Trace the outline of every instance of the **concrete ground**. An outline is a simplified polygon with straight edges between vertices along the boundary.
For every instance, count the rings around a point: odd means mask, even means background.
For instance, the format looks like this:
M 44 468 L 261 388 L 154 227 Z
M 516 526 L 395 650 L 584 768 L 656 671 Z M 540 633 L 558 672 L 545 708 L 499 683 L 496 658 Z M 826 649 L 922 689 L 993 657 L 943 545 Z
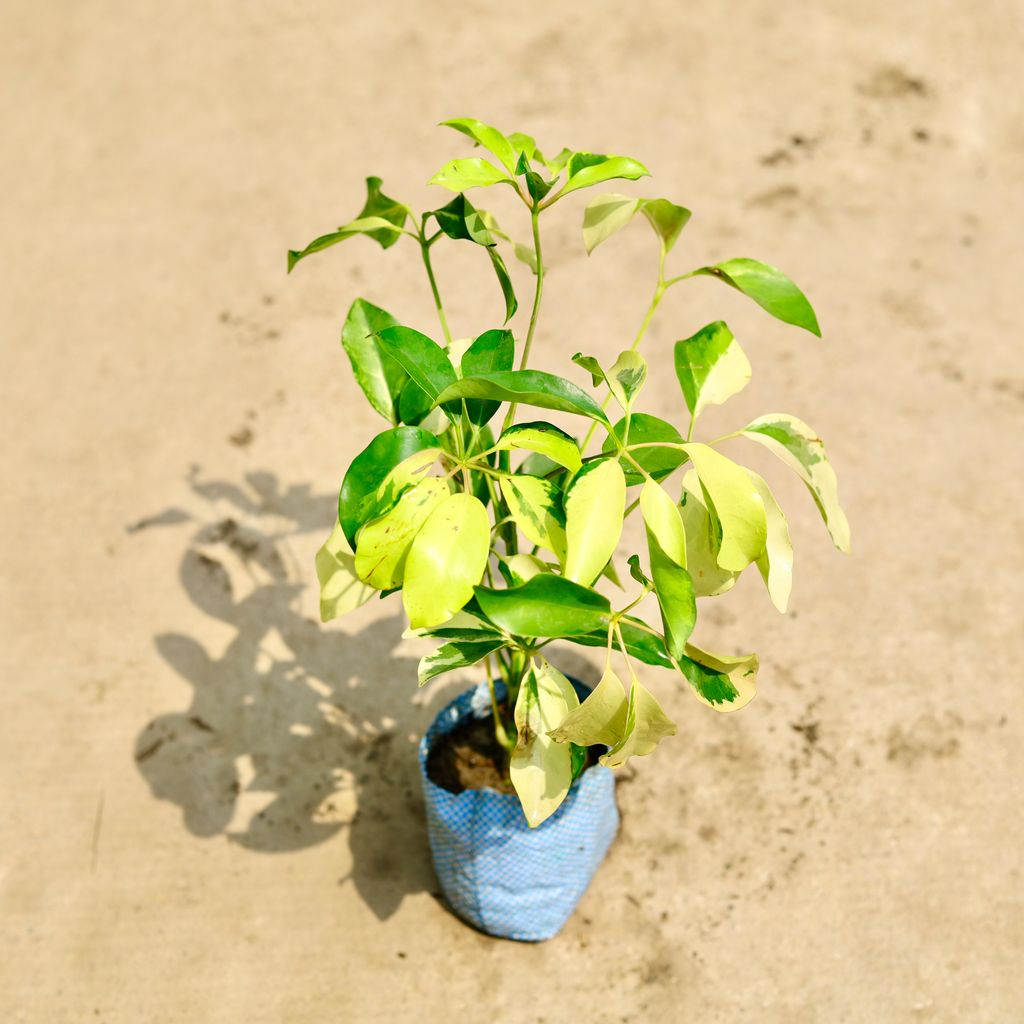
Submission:
M 20 1023 L 481 1021 L 966 1022 L 1024 1021 L 1021 778 L 1024 362 L 1021 347 L 1024 14 L 1010 1 L 633 4 L 179 3 L 5 0 L 0 15 L 2 247 L 0 422 L 4 443 L 0 898 L 0 1019 Z M 336 336 L 347 305 L 360 294 L 433 331 L 432 311 L 415 248 L 353 241 L 284 275 L 284 252 L 356 214 L 367 173 L 420 210 L 445 200 L 425 179 L 465 145 L 435 122 L 464 114 L 535 134 L 543 144 L 634 154 L 655 173 L 633 192 L 671 197 L 694 210 L 673 267 L 748 254 L 786 268 L 816 303 L 824 342 L 772 321 L 741 297 L 706 279 L 672 291 L 647 339 L 649 412 L 679 417 L 670 343 L 713 318 L 727 318 L 755 365 L 753 386 L 707 420 L 710 432 L 780 408 L 802 415 L 825 437 L 853 528 L 853 556 L 837 555 L 800 486 L 762 461 L 789 513 L 798 552 L 792 614 L 779 618 L 754 578 L 705 610 L 698 633 L 712 649 L 761 652 L 760 695 L 738 715 L 715 715 L 666 674 L 643 676 L 679 724 L 679 735 L 621 779 L 622 835 L 564 933 L 543 946 L 495 942 L 458 923 L 436 901 L 414 762 L 414 737 L 471 674 L 416 692 L 417 643 L 404 641 L 396 602 L 373 603 L 341 623 L 319 626 L 311 557 L 328 530 L 343 468 L 381 426 L 354 386 Z M 583 380 L 567 359 L 580 349 L 611 358 L 633 335 L 654 282 L 655 250 L 639 225 L 586 258 L 578 233 L 583 198 L 552 210 L 547 287 L 535 362 Z M 464 336 L 496 325 L 497 289 L 478 253 L 456 245 L 437 258 L 453 324 Z M 592 674 L 594 661 L 565 651 L 563 667 Z M 522 235 L 518 213 L 502 196 L 494 209 Z M 530 280 L 514 267 L 524 307 Z

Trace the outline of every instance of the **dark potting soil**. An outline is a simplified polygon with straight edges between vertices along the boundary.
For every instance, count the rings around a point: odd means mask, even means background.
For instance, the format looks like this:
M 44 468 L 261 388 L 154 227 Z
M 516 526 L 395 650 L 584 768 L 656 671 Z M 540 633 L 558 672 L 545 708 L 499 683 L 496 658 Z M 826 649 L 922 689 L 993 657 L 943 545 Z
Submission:
M 515 793 L 511 783 L 506 774 L 507 754 L 495 737 L 492 718 L 469 718 L 438 739 L 428 754 L 427 769 L 429 778 L 439 786 L 456 794 L 468 789 L 491 788 L 503 793 Z
M 438 739 L 428 754 L 427 773 L 431 781 L 449 791 L 457 794 L 469 789 L 490 788 L 502 793 L 511 794 L 515 792 L 507 773 L 507 753 L 495 738 L 492 717 L 480 718 L 469 718 Z M 597 762 L 605 748 L 592 746 L 588 749 L 585 770 Z

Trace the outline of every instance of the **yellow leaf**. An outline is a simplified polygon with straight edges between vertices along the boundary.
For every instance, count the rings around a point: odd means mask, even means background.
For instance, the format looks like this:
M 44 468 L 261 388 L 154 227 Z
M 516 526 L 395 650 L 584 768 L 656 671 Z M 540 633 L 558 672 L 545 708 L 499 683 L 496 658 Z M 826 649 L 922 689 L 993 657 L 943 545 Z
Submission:
M 627 697 L 622 682 L 609 665 L 606 669 L 600 682 L 579 706 L 568 715 L 558 728 L 552 731 L 551 737 L 560 743 L 573 742 L 583 747 L 601 743 L 612 748 L 621 741 L 626 726 L 627 710 Z
M 402 585 L 406 558 L 412 541 L 426 519 L 434 509 L 449 493 L 448 481 L 437 478 L 427 478 L 404 492 L 390 512 L 364 525 L 357 537 L 355 567 L 360 579 L 381 590 L 391 589 Z
M 542 658 L 539 667 L 529 672 L 522 681 L 515 708 L 515 721 L 517 728 L 517 744 L 511 756 L 510 776 L 530 827 L 538 826 L 557 810 L 567 794 L 572 781 L 571 750 L 568 745 L 556 742 L 550 735 L 579 704 L 575 691 L 567 679 Z
M 707 445 L 690 442 L 684 446 L 693 463 L 709 507 L 721 526 L 722 534 L 718 555 L 718 563 L 721 568 L 733 571 L 741 571 L 764 551 L 767 531 L 764 505 L 760 495 L 745 469 Z
M 406 560 L 403 590 L 403 602 L 412 628 L 428 628 L 446 622 L 468 602 L 485 569 L 490 551 L 490 522 L 483 504 L 473 495 L 460 492 L 447 496 L 434 508 L 413 540 Z
M 566 535 L 565 577 L 589 587 L 600 574 L 616 549 L 621 533 L 623 520 L 626 488 L 625 478 L 617 460 L 609 458 L 586 464 L 569 484 L 565 497 Z
M 785 515 L 767 484 L 758 474 L 748 471 L 762 498 L 765 507 L 767 530 L 766 548 L 756 563 L 768 590 L 770 598 L 778 611 L 784 613 L 787 607 L 792 585 L 793 563 L 793 548 Z
M 334 530 L 316 554 L 316 570 L 320 587 L 320 612 L 322 621 L 326 622 L 339 617 L 361 606 L 375 593 L 374 588 L 363 583 L 359 578 L 355 568 L 355 559 L 340 523 L 336 522 Z
M 631 756 L 642 756 L 652 752 L 661 740 L 676 733 L 676 725 L 669 719 L 653 696 L 635 677 L 630 691 L 624 733 L 619 742 L 607 753 L 600 758 L 600 764 L 613 768 L 623 766 Z

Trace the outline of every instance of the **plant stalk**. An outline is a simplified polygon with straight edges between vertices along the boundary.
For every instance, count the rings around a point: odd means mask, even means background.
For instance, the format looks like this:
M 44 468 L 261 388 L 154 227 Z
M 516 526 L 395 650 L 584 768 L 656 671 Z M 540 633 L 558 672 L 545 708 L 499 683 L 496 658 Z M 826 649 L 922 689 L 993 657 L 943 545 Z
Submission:
M 637 351 L 658 308 L 668 285 L 664 279 L 665 252 L 662 248 L 659 263 L 658 281 L 651 301 L 643 320 L 630 348 L 632 352 Z M 580 448 L 581 454 L 585 454 L 596 429 L 598 421 L 593 420 Z M 602 410 L 606 409 L 610 402 L 612 397 L 610 393 L 606 396 L 601 406 Z
M 440 324 L 445 338 L 446 345 L 451 345 L 452 338 L 449 328 L 433 270 L 429 250 L 432 243 L 425 240 L 421 226 L 420 239 L 420 246 L 422 259 L 426 270 Z
M 539 229 L 539 207 L 535 203 L 531 208 L 531 223 L 537 271 L 535 292 L 527 334 L 519 366 L 520 371 L 527 367 L 537 324 L 543 291 L 544 270 Z M 517 407 L 517 403 L 512 403 L 507 414 L 502 427 L 502 433 L 513 424 Z

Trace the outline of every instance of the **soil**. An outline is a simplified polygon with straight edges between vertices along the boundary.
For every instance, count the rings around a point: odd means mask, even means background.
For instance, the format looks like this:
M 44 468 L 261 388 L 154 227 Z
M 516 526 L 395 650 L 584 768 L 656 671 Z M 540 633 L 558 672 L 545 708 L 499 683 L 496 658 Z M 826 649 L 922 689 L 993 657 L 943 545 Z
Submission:
M 468 789 L 492 788 L 498 792 L 512 794 L 514 790 L 505 768 L 507 757 L 505 750 L 496 740 L 492 719 L 488 718 L 470 718 L 439 739 L 430 751 L 427 762 L 427 774 L 436 784 L 453 793 L 460 793 Z
M 506 753 L 496 739 L 491 717 L 468 719 L 440 738 L 428 754 L 427 769 L 429 778 L 442 788 L 457 794 L 469 789 L 491 788 L 501 793 L 514 794 L 515 790 L 506 773 Z M 601 748 L 592 747 L 588 751 L 584 771 L 597 763 Z

